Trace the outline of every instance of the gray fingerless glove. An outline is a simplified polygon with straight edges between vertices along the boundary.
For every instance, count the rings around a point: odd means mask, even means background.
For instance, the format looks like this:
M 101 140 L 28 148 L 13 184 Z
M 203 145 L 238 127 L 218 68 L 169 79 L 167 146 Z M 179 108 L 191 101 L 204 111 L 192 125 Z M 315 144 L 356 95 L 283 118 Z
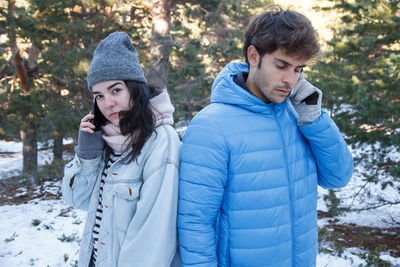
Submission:
M 303 74 L 301 73 L 299 78 L 292 90 L 291 94 L 289 96 L 292 104 L 299 116 L 297 120 L 298 126 L 303 126 L 308 124 L 312 122 L 318 118 L 321 114 L 321 110 L 322 94 L 321 90 L 314 86 L 306 80 L 304 78 Z
M 102 131 L 97 131 L 92 134 L 84 131 L 79 131 L 78 141 L 78 145 L 76 148 L 76 152 L 78 156 L 79 157 L 83 159 L 94 159 L 99 157 L 102 155 L 104 147 L 104 141 L 102 137 Z

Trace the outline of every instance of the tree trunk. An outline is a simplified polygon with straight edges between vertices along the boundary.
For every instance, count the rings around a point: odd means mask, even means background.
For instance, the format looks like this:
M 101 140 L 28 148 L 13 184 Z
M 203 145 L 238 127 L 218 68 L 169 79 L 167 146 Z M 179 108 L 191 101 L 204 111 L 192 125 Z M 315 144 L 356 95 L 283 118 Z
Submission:
M 31 182 L 35 182 L 34 176 L 37 171 L 37 143 L 36 124 L 29 120 L 28 116 L 24 116 L 23 121 L 20 132 L 21 140 L 23 144 L 23 176 L 26 178 L 30 178 Z
M 53 163 L 57 161 L 61 161 L 62 160 L 63 152 L 63 133 L 62 135 L 59 131 L 55 131 L 54 136 L 54 140 L 53 138 L 54 143 L 53 152 Z
M 12 55 L 11 60 L 15 68 L 17 78 L 18 77 L 22 91 L 22 94 L 28 94 L 32 86 L 34 77 L 34 72 L 38 70 L 37 61 L 39 51 L 32 43 L 31 47 L 27 50 L 28 54 L 27 65 L 24 64 L 24 59 L 23 59 L 17 44 L 17 36 L 14 23 L 11 23 L 8 28 L 8 33 L 9 43 L 12 50 Z M 32 178 L 37 171 L 37 127 L 34 115 L 27 110 L 21 110 L 22 115 L 21 118 L 22 119 L 20 131 L 20 135 L 23 146 L 23 176 L 26 178 Z M 15 7 L 16 1 L 14 0 L 8 0 L 8 18 L 13 22 L 16 18 Z M 32 182 L 35 179 L 31 179 Z
M 155 85 L 159 87 L 167 87 L 168 82 L 169 60 L 170 53 L 172 45 L 172 41 L 170 35 L 170 0 L 153 0 L 153 5 L 151 9 L 152 21 L 152 30 L 151 45 L 150 60 L 149 65 L 147 69 L 147 79 L 150 84 Z

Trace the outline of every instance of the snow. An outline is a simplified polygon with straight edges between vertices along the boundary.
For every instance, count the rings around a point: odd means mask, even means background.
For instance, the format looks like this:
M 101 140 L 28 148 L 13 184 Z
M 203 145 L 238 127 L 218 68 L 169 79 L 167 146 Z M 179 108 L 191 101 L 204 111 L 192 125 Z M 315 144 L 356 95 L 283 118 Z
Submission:
M 0 141 L 0 179 L 7 178 L 20 174 L 23 165 L 22 148 L 22 142 L 14 142 Z M 51 149 L 48 150 L 42 150 L 38 151 L 38 162 L 39 166 L 52 162 L 53 156 Z M 46 148 L 53 144 L 49 142 L 47 143 L 38 143 L 38 149 Z M 71 144 L 73 143 L 73 139 L 69 138 L 63 140 L 63 145 Z
M 7 222 L 0 225 L 0 266 L 64 266 L 72 264 L 78 259 L 79 243 L 84 221 L 86 216 L 84 212 L 77 210 L 72 210 L 60 200 L 50 200 L 46 201 L 34 201 L 27 204 L 19 205 L 10 205 L 0 206 L 0 213 L 2 218 L 6 218 Z M 71 241 L 67 241 L 65 237 L 71 237 Z
M 317 266 L 322 267 L 335 267 L 354 266 L 363 266 L 365 263 L 365 261 L 356 256 L 351 253 L 352 251 L 354 254 L 355 250 L 351 248 L 343 252 L 342 257 L 326 254 L 319 254 L 317 257 Z
M 80 238 L 86 217 L 86 213 L 68 206 L 61 200 L 42 200 L 36 199 L 25 204 L 0 206 L 0 216 L 3 220 L 0 226 L 0 266 L 76 266 L 78 259 Z M 400 211 L 398 206 L 385 206 L 377 209 L 358 212 L 348 212 L 343 215 L 336 217 L 340 223 L 352 223 L 362 226 L 379 227 L 384 228 L 389 226 L 393 218 L 400 218 Z M 0 141 L 0 179 L 21 173 L 22 167 L 21 143 Z M 341 255 L 333 255 L 320 253 L 317 258 L 317 267 L 363 266 L 367 264 L 366 260 L 357 256 L 366 252 L 356 248 L 345 248 Z M 346 188 L 336 191 L 338 197 L 343 199 L 343 205 L 358 205 L 362 207 L 362 201 L 354 201 L 350 196 L 363 185 L 362 176 L 358 174 L 366 170 L 358 170 Z M 379 185 L 368 185 L 371 192 L 377 192 L 370 197 L 385 197 L 390 200 L 399 194 L 387 189 L 382 190 Z M 51 149 L 39 151 L 38 164 L 42 166 L 52 160 L 52 153 Z M 55 194 L 60 191 L 61 182 L 46 182 L 45 187 L 47 192 Z M 319 187 L 318 209 L 322 211 L 328 210 L 322 196 L 329 192 Z M 381 258 L 389 262 L 394 266 L 400 266 L 400 258 L 393 258 L 387 253 L 381 253 Z M 320 219 L 317 224 L 321 228 L 328 224 L 327 219 Z M 28 192 L 22 187 L 18 193 L 22 195 Z M 392 157 L 398 157 L 400 152 L 393 152 Z M 353 154 L 359 153 L 357 150 L 353 150 Z M 66 140 L 66 143 L 71 143 L 71 140 Z

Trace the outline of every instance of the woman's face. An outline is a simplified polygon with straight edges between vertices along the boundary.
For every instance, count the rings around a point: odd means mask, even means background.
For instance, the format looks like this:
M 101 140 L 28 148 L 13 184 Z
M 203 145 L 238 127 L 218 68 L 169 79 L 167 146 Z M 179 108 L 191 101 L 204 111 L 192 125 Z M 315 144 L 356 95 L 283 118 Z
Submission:
M 93 94 L 96 99 L 97 104 L 104 117 L 114 125 L 119 127 L 119 122 L 120 118 L 119 116 L 119 112 L 128 110 L 133 106 L 130 102 L 130 92 L 128 88 L 125 83 L 121 80 L 109 80 L 111 81 L 106 81 L 95 84 L 92 88 L 93 90 Z

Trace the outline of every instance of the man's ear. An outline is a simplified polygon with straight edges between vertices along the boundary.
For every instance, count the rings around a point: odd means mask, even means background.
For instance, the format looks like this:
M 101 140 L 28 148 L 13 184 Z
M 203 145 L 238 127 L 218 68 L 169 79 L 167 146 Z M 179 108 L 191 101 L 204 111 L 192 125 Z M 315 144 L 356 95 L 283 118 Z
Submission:
M 258 67 L 259 62 L 260 58 L 259 54 L 256 48 L 252 45 L 247 48 L 247 56 L 250 66 L 253 66 Z

